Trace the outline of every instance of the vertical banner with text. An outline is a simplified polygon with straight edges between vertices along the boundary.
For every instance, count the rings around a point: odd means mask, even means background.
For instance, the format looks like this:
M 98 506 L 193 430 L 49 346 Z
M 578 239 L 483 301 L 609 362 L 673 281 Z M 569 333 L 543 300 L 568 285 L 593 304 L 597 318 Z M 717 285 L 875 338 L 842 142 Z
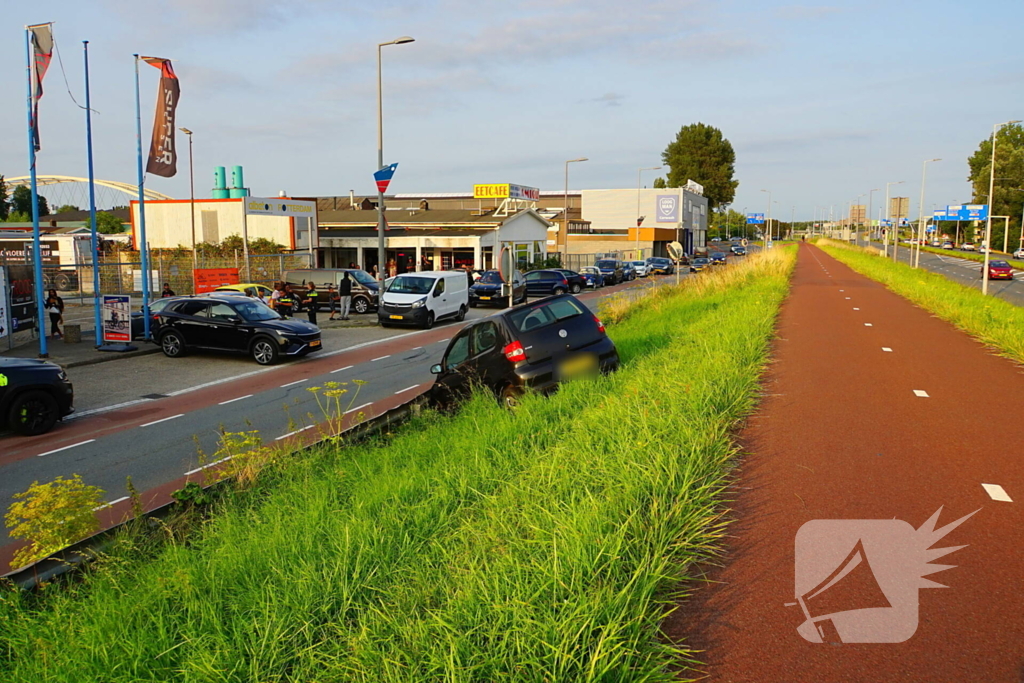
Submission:
M 176 173 L 175 121 L 176 109 L 180 94 L 179 82 L 173 70 L 170 60 L 151 57 L 140 57 L 143 61 L 161 70 L 160 88 L 156 107 L 152 138 L 146 172 L 163 177 L 173 177 Z

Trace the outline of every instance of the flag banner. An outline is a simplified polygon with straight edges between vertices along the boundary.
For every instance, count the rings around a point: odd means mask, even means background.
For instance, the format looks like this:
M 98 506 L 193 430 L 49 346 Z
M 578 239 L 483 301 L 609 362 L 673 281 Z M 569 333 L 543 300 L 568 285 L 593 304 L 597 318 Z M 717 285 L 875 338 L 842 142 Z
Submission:
M 176 174 L 175 115 L 180 93 L 179 82 L 173 70 L 170 60 L 151 57 L 140 57 L 143 61 L 161 70 L 160 86 L 156 108 L 151 145 L 146 169 L 147 173 L 169 178 Z
M 32 117 L 31 126 L 32 142 L 36 152 L 41 150 L 38 122 L 38 103 L 43 94 L 42 81 L 52 58 L 53 44 L 52 30 L 50 23 L 28 27 L 32 49 L 31 80 Z
M 381 169 L 373 174 L 375 179 L 378 191 L 382 193 L 386 192 L 392 179 L 398 164 L 394 163 Z

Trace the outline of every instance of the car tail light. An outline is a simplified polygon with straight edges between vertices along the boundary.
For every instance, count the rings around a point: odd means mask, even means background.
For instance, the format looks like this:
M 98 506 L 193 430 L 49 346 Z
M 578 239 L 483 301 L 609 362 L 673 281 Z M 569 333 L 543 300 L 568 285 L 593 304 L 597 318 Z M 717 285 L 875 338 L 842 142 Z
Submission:
M 594 320 L 597 325 L 599 332 L 604 333 L 605 333 L 605 327 L 601 321 L 597 316 L 593 316 Z
M 563 274 L 562 279 L 562 284 L 568 284 L 568 280 L 567 279 Z
M 504 347 L 503 352 L 507 359 L 514 363 L 525 359 L 525 350 L 520 341 L 516 340 Z

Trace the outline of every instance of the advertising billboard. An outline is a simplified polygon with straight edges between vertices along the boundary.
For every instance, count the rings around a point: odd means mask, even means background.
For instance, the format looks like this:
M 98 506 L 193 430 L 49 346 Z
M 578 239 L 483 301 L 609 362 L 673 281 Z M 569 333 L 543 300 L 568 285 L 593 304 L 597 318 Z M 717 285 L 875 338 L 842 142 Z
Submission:
M 250 215 L 283 216 L 296 217 L 307 217 L 316 215 L 316 204 L 312 201 L 296 200 L 278 197 L 272 198 L 248 197 L 245 201 L 245 214 Z
M 657 195 L 656 200 L 656 222 L 663 223 L 679 223 L 679 195 L 670 194 L 668 195 Z
M 222 286 L 240 284 L 239 273 L 239 269 L 235 268 L 211 268 L 209 269 L 195 269 L 193 272 L 196 285 L 196 293 L 201 294 L 211 292 Z
M 131 295 L 102 295 L 102 313 L 103 343 L 131 343 Z
M 539 189 L 537 188 L 506 183 L 506 184 L 475 184 L 473 197 L 477 199 L 512 199 L 530 201 L 539 201 Z

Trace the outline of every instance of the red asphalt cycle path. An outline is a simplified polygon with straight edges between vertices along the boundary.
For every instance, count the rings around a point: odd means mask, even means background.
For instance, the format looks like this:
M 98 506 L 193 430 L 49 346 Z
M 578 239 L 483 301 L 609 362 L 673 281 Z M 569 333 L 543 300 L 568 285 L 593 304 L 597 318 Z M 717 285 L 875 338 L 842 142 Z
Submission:
M 739 436 L 746 454 L 734 474 L 732 516 L 720 566 L 705 568 L 709 582 L 692 585 L 693 595 L 665 622 L 666 635 L 700 651 L 708 681 L 879 681 L 1021 681 L 1024 670 L 1024 581 L 1020 551 L 1024 538 L 1024 470 L 1012 426 L 1019 423 L 1024 401 L 1024 373 L 1018 365 L 999 357 L 963 333 L 808 244 L 800 246 L 790 294 L 779 316 L 773 362 L 765 379 L 763 403 Z M 915 635 L 901 644 L 812 644 L 795 630 L 804 618 L 794 596 L 795 535 L 803 523 L 817 519 L 901 519 L 918 528 L 941 507 L 939 526 L 979 511 L 933 547 L 967 546 L 933 562 L 955 567 L 926 577 L 949 588 L 919 588 L 919 624 Z M 996 502 L 982 487 L 983 483 L 1001 485 L 1014 502 Z

